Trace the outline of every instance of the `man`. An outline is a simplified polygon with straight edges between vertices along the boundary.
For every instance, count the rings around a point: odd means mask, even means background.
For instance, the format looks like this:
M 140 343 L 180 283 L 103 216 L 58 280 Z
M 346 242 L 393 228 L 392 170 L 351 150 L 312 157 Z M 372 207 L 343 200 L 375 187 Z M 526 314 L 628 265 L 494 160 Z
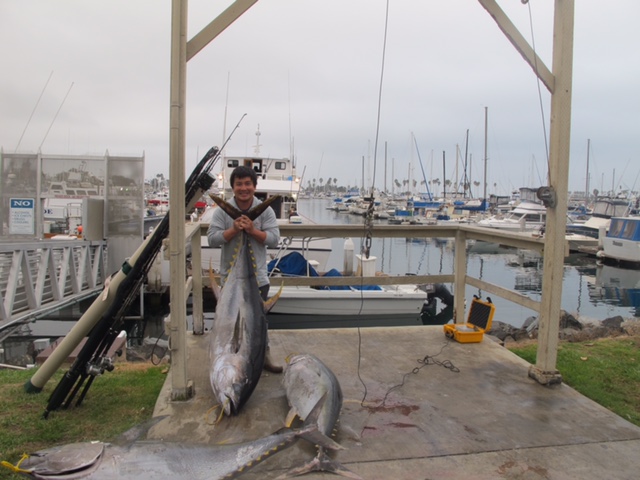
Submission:
M 213 214 L 207 234 L 209 245 L 213 247 L 221 247 L 221 272 L 223 285 L 230 267 L 234 252 L 234 240 L 242 231 L 247 235 L 255 256 L 256 274 L 262 299 L 267 300 L 270 285 L 267 270 L 267 247 L 277 248 L 280 238 L 275 212 L 271 208 L 267 208 L 262 214 L 253 221 L 245 215 L 234 220 L 221 208 L 216 208 Z M 257 175 L 253 169 L 245 166 L 239 166 L 232 171 L 230 182 L 235 196 L 228 202 L 245 213 L 262 202 L 254 196 L 257 185 Z M 268 342 L 264 367 L 268 372 L 279 373 L 283 372 L 283 367 L 274 364 L 270 357 Z

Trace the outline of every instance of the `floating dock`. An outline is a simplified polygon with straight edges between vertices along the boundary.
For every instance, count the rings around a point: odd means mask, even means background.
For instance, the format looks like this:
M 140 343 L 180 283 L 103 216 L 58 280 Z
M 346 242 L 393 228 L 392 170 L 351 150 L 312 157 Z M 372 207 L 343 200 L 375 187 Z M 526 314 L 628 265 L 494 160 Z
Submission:
M 581 479 L 636 479 L 640 468 L 640 428 L 623 419 L 564 384 L 547 387 L 528 377 L 529 364 L 487 337 L 481 343 L 461 344 L 445 337 L 441 326 L 417 326 L 269 331 L 272 357 L 284 363 L 284 358 L 291 353 L 312 353 L 324 361 L 336 374 L 344 394 L 344 402 L 335 440 L 348 449 L 331 454 L 342 464 L 365 479 Z M 238 416 L 224 419 L 217 427 L 212 424 L 214 414 L 208 412 L 215 404 L 208 377 L 208 337 L 188 334 L 188 375 L 195 388 L 195 397 L 185 402 L 170 402 L 170 377 L 166 381 L 153 415 L 170 415 L 150 431 L 150 438 L 186 443 L 212 444 L 244 442 L 265 436 L 282 427 L 288 408 L 281 375 L 265 373 L 249 401 Z M 246 479 L 272 479 L 316 455 L 313 446 L 300 441 L 291 448 L 278 453 L 245 474 Z M 312 480 L 338 477 L 325 473 L 312 473 L 300 478 Z

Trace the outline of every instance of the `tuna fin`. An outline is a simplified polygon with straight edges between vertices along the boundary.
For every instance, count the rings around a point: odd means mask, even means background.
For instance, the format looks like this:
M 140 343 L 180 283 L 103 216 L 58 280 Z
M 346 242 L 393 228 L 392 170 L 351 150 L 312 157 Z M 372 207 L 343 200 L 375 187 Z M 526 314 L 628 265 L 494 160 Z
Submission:
M 211 263 L 211 261 L 210 260 L 209 272 L 210 286 L 213 292 L 214 296 L 217 302 L 220 299 L 221 291 L 220 287 L 217 282 L 214 275 Z
M 153 417 L 152 418 L 140 424 L 135 426 L 118 436 L 112 443 L 119 446 L 124 447 L 129 446 L 144 436 L 146 436 L 150 429 L 158 423 L 168 417 L 168 415 L 161 416 Z
M 285 426 L 289 428 L 290 428 L 294 421 L 297 416 L 298 418 L 298 413 L 296 409 L 292 407 L 289 411 L 285 420 Z
M 335 450 L 340 450 L 344 448 L 320 431 L 318 429 L 318 420 L 327 396 L 326 392 L 318 401 L 307 416 L 304 422 L 303 427 L 298 433 L 298 436 L 316 445 Z
M 237 208 L 227 202 L 221 198 L 214 195 L 210 194 L 210 198 L 232 218 L 235 220 L 241 216 L 242 212 Z
M 253 221 L 258 217 L 273 203 L 277 200 L 280 199 L 280 195 L 275 195 L 270 197 L 258 205 L 247 212 L 246 215 L 248 217 Z
M 284 284 L 282 284 L 278 292 L 264 303 L 265 311 L 265 312 L 269 312 L 273 307 L 277 301 L 280 297 L 283 290 L 283 288 Z
M 236 207 L 235 207 L 221 198 L 210 193 L 210 198 L 232 218 L 237 219 L 244 214 Z M 252 221 L 262 214 L 271 204 L 280 198 L 280 195 L 274 195 L 250 210 L 246 214 Z

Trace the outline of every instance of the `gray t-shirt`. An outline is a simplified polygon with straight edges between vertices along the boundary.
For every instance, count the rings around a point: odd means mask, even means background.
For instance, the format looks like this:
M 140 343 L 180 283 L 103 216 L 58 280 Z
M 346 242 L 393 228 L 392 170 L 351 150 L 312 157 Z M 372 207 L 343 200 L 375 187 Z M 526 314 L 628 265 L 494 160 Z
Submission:
M 265 232 L 267 236 L 264 245 L 249 235 L 248 239 L 254 251 L 257 268 L 256 274 L 259 287 L 269 283 L 267 272 L 267 247 L 276 249 L 280 240 L 279 230 L 275 213 L 272 208 L 267 208 L 260 216 L 253 221 L 255 228 Z M 214 247 L 221 247 L 221 276 L 223 285 L 230 267 L 235 248 L 244 236 L 240 233 L 228 242 L 223 238 L 223 232 L 233 226 L 233 219 L 219 207 L 214 210 L 207 234 L 209 246 Z M 263 202 L 254 197 L 251 209 Z M 237 208 L 234 197 L 228 202 Z

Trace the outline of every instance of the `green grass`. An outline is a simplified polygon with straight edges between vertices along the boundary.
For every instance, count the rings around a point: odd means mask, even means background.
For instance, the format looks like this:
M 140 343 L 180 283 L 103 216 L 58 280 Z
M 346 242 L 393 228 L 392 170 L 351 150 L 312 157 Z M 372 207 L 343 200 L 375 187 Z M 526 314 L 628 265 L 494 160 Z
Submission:
M 61 370 L 49 380 L 42 392 L 30 395 L 24 391 L 24 385 L 33 375 L 35 370 L 26 371 L 0 370 L 0 460 L 5 460 L 15 464 L 24 453 L 32 452 L 56 445 L 81 441 L 111 441 L 123 432 L 151 417 L 159 394 L 166 377 L 162 368 L 148 364 L 124 364 L 116 364 L 116 369 L 97 378 L 93 383 L 81 406 L 53 411 L 46 420 L 43 415 L 49 397 L 65 370 Z M 14 479 L 22 478 L 0 466 L 0 478 Z
M 616 337 L 587 342 L 571 343 L 561 343 L 558 350 L 557 367 L 561 374 L 565 383 L 584 395 L 636 425 L 640 426 L 640 337 Z M 532 344 L 524 347 L 510 346 L 510 350 L 534 365 L 536 357 L 537 345 Z

